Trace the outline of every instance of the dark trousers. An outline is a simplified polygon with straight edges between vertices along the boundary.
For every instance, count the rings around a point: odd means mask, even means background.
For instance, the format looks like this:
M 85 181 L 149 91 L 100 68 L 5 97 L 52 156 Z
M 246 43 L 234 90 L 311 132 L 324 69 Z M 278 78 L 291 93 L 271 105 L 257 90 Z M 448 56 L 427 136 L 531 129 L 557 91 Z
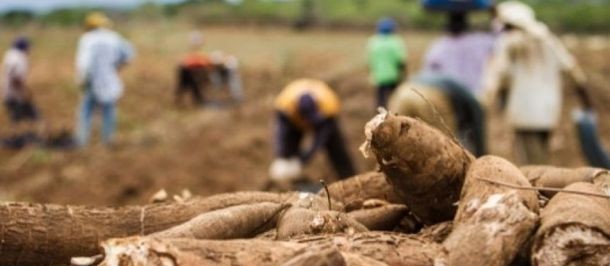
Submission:
M 40 138 L 35 129 L 31 127 L 27 128 L 23 128 L 18 125 L 22 123 L 28 122 L 32 123 L 38 121 L 39 117 L 38 110 L 31 100 L 6 99 L 4 104 L 10 119 L 14 127 L 11 131 L 10 136 L 6 138 L 0 139 L 0 147 L 5 147 L 9 148 L 20 149 L 29 144 L 34 143 L 40 143 Z M 35 124 L 28 124 L 31 126 Z
M 338 176 L 342 179 L 356 175 L 352 161 L 346 148 L 344 139 L 340 130 L 337 122 L 335 119 L 331 119 L 329 123 L 331 131 L 327 140 L 323 145 L 326 150 L 328 158 Z M 285 158 L 300 157 L 301 147 L 301 143 L 304 137 L 304 131 L 292 124 L 289 120 L 280 118 L 278 120 L 279 125 L 277 144 L 277 153 L 279 157 Z
M 520 150 L 520 155 L 522 163 L 527 164 L 547 164 L 549 160 L 550 154 L 549 139 L 550 141 L 550 131 L 546 130 L 516 130 L 516 140 L 518 147 Z
M 179 103 L 181 102 L 184 93 L 190 93 L 193 101 L 195 104 L 200 105 L 204 103 L 204 100 L 202 92 L 203 80 L 206 71 L 203 67 L 189 68 L 182 66 L 178 66 L 178 84 L 176 88 L 176 102 Z
M 594 119 L 590 114 L 587 114 L 577 119 L 576 124 L 582 151 L 590 165 L 596 167 L 601 167 L 610 169 L 610 157 L 607 152 L 604 148 L 599 137 L 596 123 Z
M 382 107 L 387 108 L 387 104 L 389 99 L 391 95 L 395 90 L 398 87 L 399 83 L 397 82 L 390 82 L 392 83 L 381 84 L 377 86 L 377 107 Z
M 38 120 L 38 113 L 37 109 L 31 101 L 25 100 L 7 99 L 4 103 L 7 111 L 9 115 L 10 119 L 13 123 L 18 123 L 24 121 L 34 121 Z

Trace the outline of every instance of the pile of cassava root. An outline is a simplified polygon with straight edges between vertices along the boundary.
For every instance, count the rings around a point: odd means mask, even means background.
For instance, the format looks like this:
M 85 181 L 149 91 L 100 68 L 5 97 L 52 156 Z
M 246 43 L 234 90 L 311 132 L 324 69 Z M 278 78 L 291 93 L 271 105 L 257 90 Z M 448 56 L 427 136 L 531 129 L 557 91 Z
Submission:
M 361 150 L 367 156 L 374 156 L 379 164 L 380 172 L 365 173 L 330 185 L 316 194 L 299 193 L 241 192 L 223 194 L 207 197 L 119 208 L 101 208 L 15 203 L 0 204 L 0 265 L 175 265 L 358 265 L 432 265 L 464 266 L 511 265 L 610 265 L 610 174 L 605 169 L 587 168 L 570 169 L 545 166 L 530 166 L 519 168 L 499 157 L 485 156 L 477 159 L 461 147 L 455 139 L 417 119 L 382 113 L 369 122 L 365 129 L 366 141 Z

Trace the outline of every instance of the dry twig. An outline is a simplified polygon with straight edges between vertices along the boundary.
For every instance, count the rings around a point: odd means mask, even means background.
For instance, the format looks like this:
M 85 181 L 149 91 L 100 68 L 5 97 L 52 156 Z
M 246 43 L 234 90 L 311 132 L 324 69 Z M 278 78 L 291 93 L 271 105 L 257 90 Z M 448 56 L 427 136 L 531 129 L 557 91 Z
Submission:
M 503 182 L 497 181 L 492 180 L 484 178 L 477 178 L 478 180 L 498 185 L 514 189 L 525 190 L 545 191 L 566 193 L 575 194 L 586 196 L 590 196 L 599 197 L 607 199 L 610 199 L 610 195 L 606 195 L 602 194 L 585 192 L 579 191 L 570 190 L 554 188 L 542 187 L 526 187 L 509 184 Z

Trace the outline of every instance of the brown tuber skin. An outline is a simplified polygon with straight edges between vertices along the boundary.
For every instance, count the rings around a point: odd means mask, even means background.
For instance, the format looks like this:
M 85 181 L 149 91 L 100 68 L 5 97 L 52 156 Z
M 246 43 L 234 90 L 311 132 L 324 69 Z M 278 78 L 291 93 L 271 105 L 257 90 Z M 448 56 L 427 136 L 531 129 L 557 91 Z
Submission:
M 1 248 L 0 265 L 64 265 L 74 256 L 91 256 L 100 253 L 99 242 L 109 238 L 124 237 L 134 235 L 144 235 L 164 230 L 183 223 L 202 213 L 237 205 L 249 203 L 266 202 L 283 203 L 291 194 L 283 194 L 260 192 L 239 192 L 218 195 L 205 198 L 195 198 L 182 202 L 165 203 L 115 208 L 102 208 L 78 206 L 64 206 L 49 204 L 3 203 L 0 207 Z
M 422 228 L 416 235 L 420 238 L 426 240 L 437 243 L 441 243 L 445 241 L 453 229 L 453 221 L 448 221 L 446 222 L 440 223 L 426 227 Z
M 189 265 L 278 265 L 295 256 L 304 250 L 304 245 L 295 243 L 259 240 L 205 240 L 183 239 L 163 239 L 148 237 L 131 237 L 119 239 L 112 239 L 105 241 L 101 244 L 104 250 L 105 257 L 100 266 L 142 265 L 159 266 L 173 265 L 178 266 Z
M 347 233 L 364 232 L 368 231 L 366 227 L 348 216 L 347 214 L 334 211 L 317 211 L 301 208 L 290 208 L 281 216 L 277 224 L 277 240 L 287 240 L 298 236 L 307 235 L 316 235 L 338 233 Z
M 348 216 L 365 226 L 369 230 L 391 230 L 395 228 L 400 222 L 403 217 L 409 214 L 408 208 L 404 205 L 398 204 L 390 204 L 381 206 L 368 209 L 364 209 L 353 211 L 348 213 Z
M 471 166 L 467 174 L 459 204 L 458 210 L 453 222 L 453 231 L 443 243 L 449 253 L 449 265 L 477 265 L 498 266 L 509 265 L 520 251 L 520 247 L 525 243 L 533 231 L 538 219 L 538 201 L 536 192 L 523 190 L 519 191 L 485 182 L 477 178 L 482 178 L 499 181 L 520 186 L 530 186 L 528 181 L 518 169 L 509 162 L 501 158 L 493 156 L 485 156 L 476 160 Z
M 332 199 L 342 202 L 347 211 L 362 209 L 364 201 L 371 199 L 380 199 L 392 203 L 400 203 L 402 202 L 392 186 L 388 181 L 384 174 L 379 172 L 368 172 L 330 184 L 328 187 L 329 192 Z M 326 198 L 326 191 L 323 189 L 317 194 Z
M 189 221 L 166 230 L 155 233 L 151 235 L 152 237 L 163 238 L 181 238 L 204 239 L 225 239 L 248 238 L 254 237 L 257 234 L 274 227 L 280 212 L 291 205 L 273 203 L 258 203 L 254 204 L 248 204 L 230 207 L 223 209 L 205 213 L 194 218 Z
M 372 136 L 370 140 L 371 150 L 376 156 L 381 169 L 386 175 L 397 192 L 414 215 L 418 217 L 424 224 L 430 225 L 440 222 L 450 220 L 454 217 L 456 209 L 454 205 L 458 200 L 466 172 L 474 158 L 470 153 L 465 150 L 454 140 L 437 129 L 432 127 L 421 121 L 412 118 L 388 114 L 383 121 L 376 128 L 372 129 Z
M 599 183 L 610 181 L 603 178 L 607 179 L 610 175 L 606 169 L 590 167 L 570 168 L 566 168 L 538 165 L 531 166 L 525 166 L 520 168 L 523 173 L 533 186 L 537 187 L 558 188 L 563 188 L 571 184 L 579 182 Z M 549 198 L 555 195 L 557 192 L 543 191 L 540 193 Z
M 222 240 L 160 239 L 145 237 L 134 237 L 122 239 L 111 239 L 102 243 L 106 256 L 101 265 L 109 266 L 128 265 L 240 265 L 248 266 L 253 265 L 261 266 L 272 265 L 328 265 L 323 262 L 344 262 L 348 265 L 393 265 L 424 266 L 443 265 L 446 254 L 440 245 L 404 235 L 389 233 L 369 232 L 350 235 L 342 234 L 330 235 L 326 237 L 312 236 L 303 237 L 293 241 L 241 240 Z M 292 262 L 306 262 L 309 264 L 296 264 Z
M 344 259 L 347 266 L 389 266 L 386 263 L 364 256 L 352 253 L 344 252 L 341 253 Z
M 281 264 L 281 266 L 302 266 L 306 265 L 311 266 L 346 266 L 348 265 L 342 253 L 336 248 L 327 248 L 311 248 L 307 250 L 302 254 L 298 255 L 286 262 Z
M 551 199 L 541 214 L 541 225 L 535 236 L 532 252 L 532 265 L 536 266 L 557 265 L 562 266 L 591 265 L 610 265 L 610 200 L 601 198 L 561 192 Z M 575 183 L 565 188 L 569 190 L 593 193 L 603 193 L 600 189 L 593 184 L 587 183 Z
M 277 224 L 276 239 L 285 240 L 290 239 L 296 236 L 307 235 L 315 235 L 336 233 L 349 232 L 363 232 L 368 231 L 363 225 L 352 219 L 343 212 L 344 207 L 336 202 L 332 204 L 332 210 L 329 211 L 328 200 L 318 195 L 305 193 L 301 193 L 290 198 L 292 206 L 285 211 L 279 216 Z

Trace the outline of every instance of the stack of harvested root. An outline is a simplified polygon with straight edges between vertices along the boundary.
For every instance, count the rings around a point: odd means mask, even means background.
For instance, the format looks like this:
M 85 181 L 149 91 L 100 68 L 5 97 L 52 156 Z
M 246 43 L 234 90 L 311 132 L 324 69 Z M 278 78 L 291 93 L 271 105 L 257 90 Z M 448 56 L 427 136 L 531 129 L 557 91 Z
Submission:
M 368 234 L 369 231 L 398 228 L 403 220 L 410 217 L 406 206 L 394 203 L 396 198 L 382 174 L 369 173 L 331 185 L 327 190 L 334 196 L 344 194 L 350 201 L 343 202 L 327 196 L 325 191 L 319 195 L 294 192 L 289 193 L 243 192 L 222 194 L 206 198 L 194 198 L 184 201 L 170 202 L 120 208 L 96 208 L 92 207 L 10 203 L 0 206 L 0 224 L 3 231 L 1 265 L 65 265 L 72 257 L 75 265 L 92 265 L 104 261 L 104 265 L 122 265 L 130 260 L 141 262 L 140 250 L 151 256 L 143 265 L 162 263 L 161 257 L 168 256 L 179 261 L 197 254 L 195 245 L 210 244 L 209 250 L 226 250 L 227 254 L 238 251 L 255 254 L 259 250 L 282 249 L 283 245 L 297 247 L 293 253 L 274 253 L 271 257 L 257 258 L 263 261 L 277 255 L 277 259 L 262 264 L 273 265 L 277 262 L 289 261 L 310 251 L 310 246 L 302 243 L 313 243 L 313 236 L 325 235 L 333 238 L 318 239 L 320 251 L 332 244 L 353 242 L 341 255 L 344 260 L 372 262 L 377 259 L 363 257 L 359 252 L 373 253 L 367 246 L 393 253 L 396 245 L 412 246 L 413 251 L 405 250 L 406 254 L 422 254 L 421 260 L 436 258 L 436 251 L 443 250 L 440 245 L 420 240 L 414 237 L 379 233 Z M 355 185 L 379 183 L 378 187 L 368 191 L 368 187 Z M 344 205 L 352 203 L 351 211 L 346 212 Z M 381 239 L 379 246 L 371 246 L 375 239 Z M 203 259 L 193 261 L 210 262 L 208 255 Z M 222 242 L 229 239 L 242 239 L 231 242 Z M 360 202 L 357 208 L 352 200 Z M 399 259 L 387 257 L 395 262 Z M 230 247 L 235 243 L 235 251 Z M 245 260 L 243 265 L 251 265 Z
M 606 170 L 593 168 L 565 169 L 542 166 L 518 168 L 500 157 L 486 156 L 477 159 L 462 148 L 456 140 L 416 119 L 380 114 L 366 126 L 364 151 L 378 160 L 381 172 L 364 174 L 332 184 L 317 194 L 297 193 L 238 192 L 174 202 L 116 209 L 10 203 L 0 206 L 0 227 L 2 231 L 0 265 L 15 265 L 66 264 L 72 257 L 72 264 L 80 265 L 415 265 L 610 265 L 610 175 Z
M 491 156 L 485 156 L 476 160 L 451 137 L 417 119 L 382 113 L 366 124 L 365 133 L 367 139 L 361 150 L 366 155 L 374 154 L 382 170 L 413 214 L 427 224 L 452 220 L 451 229 L 444 223 L 432 226 L 433 230 L 424 229 L 421 234 L 443 244 L 448 254 L 448 265 L 508 265 L 512 263 L 542 265 L 610 265 L 610 174 L 606 169 L 586 168 L 569 169 L 546 166 L 530 166 L 519 169 L 506 160 Z M 540 204 L 553 197 L 539 215 Z M 458 200 L 456 193 L 461 193 Z M 546 199 L 538 202 L 538 198 Z
M 419 120 L 382 113 L 369 122 L 365 129 L 366 141 L 362 148 L 366 157 L 370 152 L 374 153 L 381 169 L 386 175 L 398 194 L 410 209 L 424 224 L 429 225 L 452 219 L 455 215 L 456 207 L 454 203 L 458 201 L 462 185 L 467 171 L 474 158 L 471 154 L 462 148 L 457 141 L 447 137 L 441 132 Z
M 593 197 L 584 195 L 564 193 L 557 193 L 549 202 L 541 214 L 541 225 L 536 234 L 532 251 L 532 259 L 533 265 L 610 265 L 610 207 L 609 200 L 598 197 Z M 595 194 L 603 192 L 594 185 L 589 183 L 574 183 L 565 189 Z

